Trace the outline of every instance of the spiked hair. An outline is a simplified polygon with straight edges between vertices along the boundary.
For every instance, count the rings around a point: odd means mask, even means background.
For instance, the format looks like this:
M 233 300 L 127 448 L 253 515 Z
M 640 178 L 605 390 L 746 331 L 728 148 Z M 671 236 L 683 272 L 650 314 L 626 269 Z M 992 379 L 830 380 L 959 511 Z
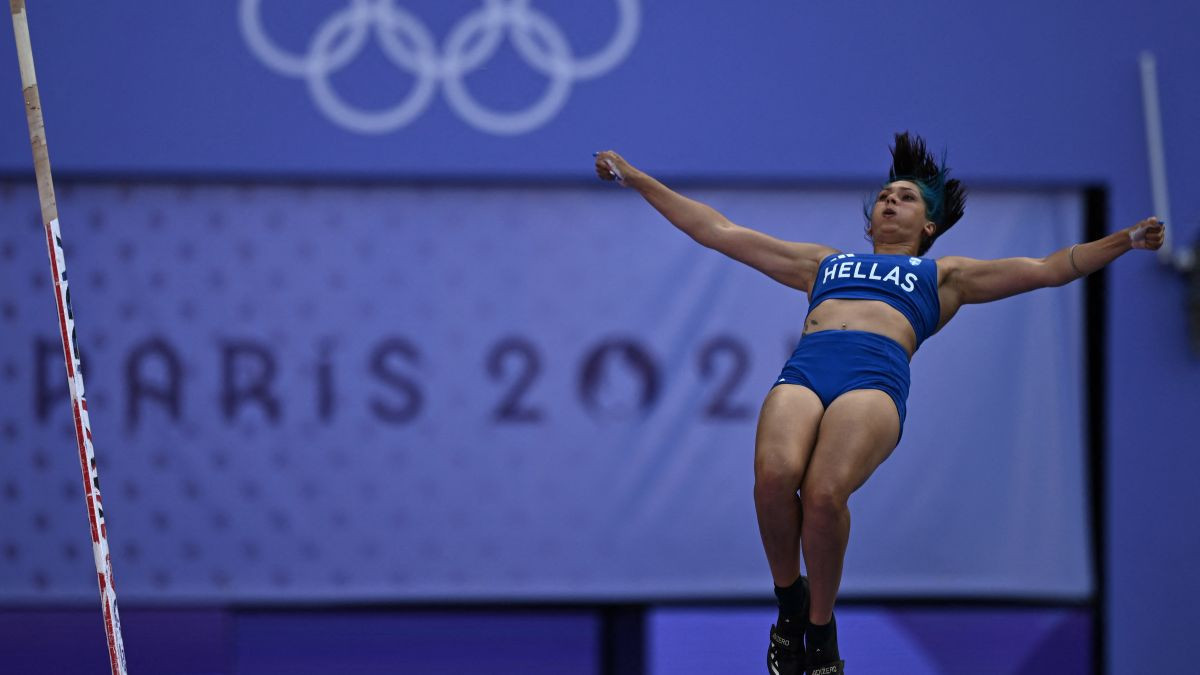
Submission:
M 921 137 L 907 132 L 895 134 L 895 144 L 891 149 L 892 165 L 889 171 L 889 182 L 908 180 L 918 185 L 926 205 L 926 217 L 937 226 L 933 235 L 923 236 L 919 248 L 918 255 L 923 255 L 938 237 L 949 229 L 963 216 L 967 191 L 958 179 L 948 179 L 949 171 L 945 164 L 945 155 L 939 163 L 927 149 L 925 142 Z

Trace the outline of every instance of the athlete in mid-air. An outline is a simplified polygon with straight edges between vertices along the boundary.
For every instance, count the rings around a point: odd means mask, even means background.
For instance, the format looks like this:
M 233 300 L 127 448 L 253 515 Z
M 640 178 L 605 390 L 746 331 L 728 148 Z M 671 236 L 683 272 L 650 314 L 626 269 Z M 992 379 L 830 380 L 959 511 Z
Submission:
M 905 133 L 896 135 L 891 171 L 868 211 L 867 235 L 873 246 L 873 253 L 845 253 L 821 244 L 784 241 L 736 224 L 711 207 L 678 194 L 611 151 L 596 153 L 595 169 L 599 177 L 635 190 L 670 222 L 699 243 L 757 269 L 778 282 L 808 294 L 810 302 L 801 339 L 763 403 L 758 422 L 754 463 L 754 496 L 759 529 L 779 603 L 778 620 L 771 628 L 767 662 L 771 675 L 831 675 L 845 672 L 837 644 L 834 611 L 850 529 L 849 495 L 861 487 L 898 444 L 905 418 L 911 356 L 925 340 L 944 326 L 964 304 L 985 303 L 1045 287 L 1064 285 L 1100 269 L 1131 249 L 1159 249 L 1166 226 L 1153 217 L 1095 241 L 1073 245 L 1042 258 L 973 259 L 954 255 L 935 259 L 922 257 L 934 242 L 964 215 L 964 187 L 927 151 L 923 140 Z M 801 552 L 808 577 L 801 575 Z

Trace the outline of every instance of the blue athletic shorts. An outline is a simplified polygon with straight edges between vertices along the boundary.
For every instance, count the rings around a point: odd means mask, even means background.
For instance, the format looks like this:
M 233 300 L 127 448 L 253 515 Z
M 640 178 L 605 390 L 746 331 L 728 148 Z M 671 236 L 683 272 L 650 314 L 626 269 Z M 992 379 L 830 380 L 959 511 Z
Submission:
M 910 385 L 910 373 L 908 355 L 902 346 L 890 338 L 870 332 L 834 329 L 804 335 L 774 384 L 795 384 L 804 386 L 815 392 L 826 408 L 841 394 L 858 389 L 876 389 L 885 392 L 892 398 L 897 410 L 902 434 L 906 413 L 906 402 Z

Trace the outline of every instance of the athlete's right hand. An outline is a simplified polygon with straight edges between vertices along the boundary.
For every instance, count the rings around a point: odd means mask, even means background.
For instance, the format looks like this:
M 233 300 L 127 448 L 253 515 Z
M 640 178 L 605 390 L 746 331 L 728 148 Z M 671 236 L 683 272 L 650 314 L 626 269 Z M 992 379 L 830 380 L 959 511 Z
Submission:
M 627 180 L 635 170 L 630 164 L 614 151 L 608 150 L 594 153 L 595 163 L 595 171 L 600 179 L 608 181 L 616 180 L 620 184 L 624 186 Z
M 1129 233 L 1132 248 L 1137 249 L 1158 250 L 1164 242 L 1166 224 L 1155 217 L 1150 217 L 1125 230 Z

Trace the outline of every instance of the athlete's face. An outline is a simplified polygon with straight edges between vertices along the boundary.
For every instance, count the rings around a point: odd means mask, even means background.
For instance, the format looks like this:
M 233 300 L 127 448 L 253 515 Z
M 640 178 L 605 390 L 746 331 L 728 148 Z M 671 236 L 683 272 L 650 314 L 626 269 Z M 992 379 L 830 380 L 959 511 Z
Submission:
M 873 240 L 877 243 L 896 243 L 913 241 L 920 242 L 923 234 L 932 235 L 936 230 L 935 224 L 928 220 L 926 213 L 926 205 L 917 185 L 910 181 L 895 181 L 883 187 L 877 195 L 872 211 L 870 233 Z

